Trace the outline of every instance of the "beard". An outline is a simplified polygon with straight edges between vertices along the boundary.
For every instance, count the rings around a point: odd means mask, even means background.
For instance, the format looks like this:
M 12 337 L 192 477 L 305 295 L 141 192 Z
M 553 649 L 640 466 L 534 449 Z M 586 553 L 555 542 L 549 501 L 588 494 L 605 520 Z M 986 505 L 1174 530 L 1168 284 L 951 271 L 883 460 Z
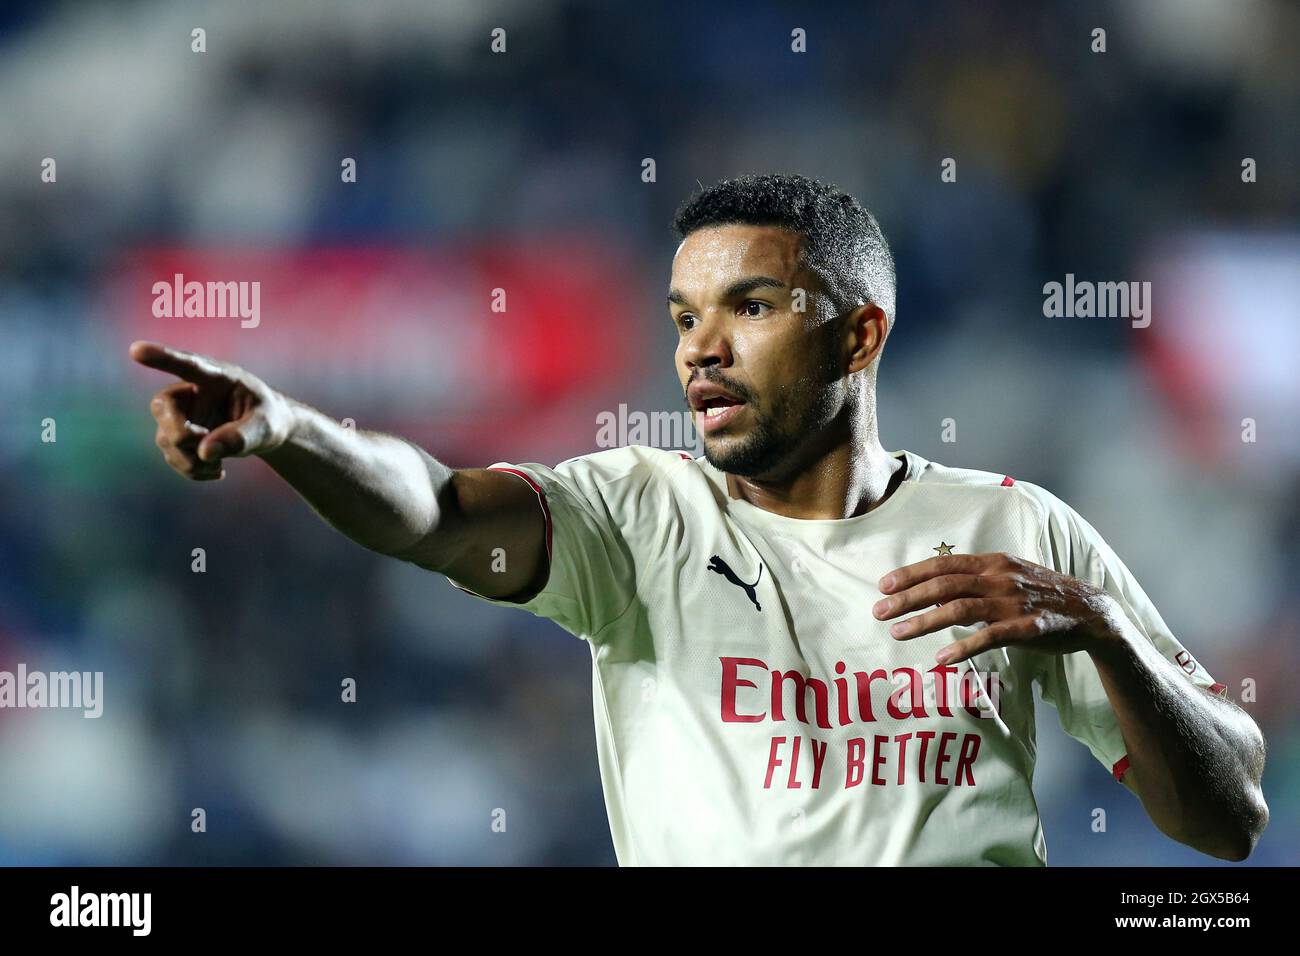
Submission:
M 827 350 L 822 362 L 801 380 L 774 392 L 770 410 L 765 410 L 751 400 L 746 404 L 755 422 L 744 435 L 728 437 L 703 438 L 704 458 L 717 469 L 738 476 L 750 478 L 776 478 L 796 464 L 799 449 L 818 440 L 824 434 L 841 407 L 836 395 L 836 385 L 843 385 L 844 379 L 834 354 Z
M 777 399 L 771 414 L 765 414 L 751 403 L 748 408 L 756 421 L 745 435 L 729 438 L 704 438 L 704 455 L 707 461 L 721 471 L 743 477 L 756 478 L 765 476 L 787 460 L 798 443 L 796 436 L 778 426 L 777 422 L 789 419 L 779 417 L 788 403 Z
M 711 440 L 701 435 L 705 459 L 717 469 L 740 477 L 775 479 L 797 468 L 801 449 L 829 439 L 832 423 L 844 410 L 846 381 L 839 341 L 841 326 L 837 321 L 822 321 L 808 329 L 805 344 L 816 356 L 810 368 L 795 381 L 772 390 L 770 408 L 756 401 L 756 396 L 746 391 L 736 392 L 746 402 L 755 424 L 742 436 L 719 436 Z

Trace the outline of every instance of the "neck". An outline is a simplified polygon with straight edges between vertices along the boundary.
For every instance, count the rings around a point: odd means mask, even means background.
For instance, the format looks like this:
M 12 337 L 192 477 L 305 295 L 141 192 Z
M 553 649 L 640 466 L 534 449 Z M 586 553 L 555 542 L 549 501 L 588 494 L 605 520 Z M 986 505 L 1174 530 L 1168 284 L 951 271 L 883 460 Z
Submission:
M 881 504 L 896 488 L 903 476 L 903 461 L 889 455 L 879 442 L 874 416 L 865 416 L 858 426 L 846 429 L 849 434 L 833 435 L 832 430 L 822 433 L 835 440 L 820 448 L 802 449 L 801 459 L 788 473 L 778 476 L 746 477 L 725 474 L 729 495 L 776 514 L 799 519 L 842 519 L 865 514 Z

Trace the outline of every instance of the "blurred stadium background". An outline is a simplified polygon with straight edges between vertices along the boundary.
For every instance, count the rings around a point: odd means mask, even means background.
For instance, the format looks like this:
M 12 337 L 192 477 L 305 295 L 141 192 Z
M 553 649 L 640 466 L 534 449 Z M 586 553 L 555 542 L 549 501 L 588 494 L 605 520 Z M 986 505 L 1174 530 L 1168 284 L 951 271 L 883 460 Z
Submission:
M 416 439 L 451 466 L 562 459 L 594 450 L 601 411 L 685 409 L 672 369 L 673 332 L 664 308 L 675 206 L 700 185 L 743 172 L 802 172 L 850 190 L 879 216 L 899 262 L 898 324 L 881 367 L 882 441 L 946 463 L 1012 474 L 1054 490 L 1097 526 L 1143 583 L 1176 635 L 1237 698 L 1249 678 L 1270 750 L 1265 786 L 1273 821 L 1248 865 L 1300 863 L 1300 644 L 1300 308 L 1298 6 L 1282 2 L 934 3 L 711 4 L 463 1 L 4 3 L 0 18 L 0 666 L 104 671 L 105 714 L 0 710 L 0 863 L 18 864 L 613 864 L 597 769 L 587 646 L 548 622 L 474 601 L 438 577 L 364 551 L 327 528 L 258 461 L 234 462 L 224 483 L 188 485 L 159 461 L 147 399 L 166 380 L 129 364 L 126 344 L 142 336 L 229 358 L 333 416 Z M 1214 864 L 1158 834 L 1137 803 L 1041 705 L 1037 787 L 1052 865 Z M 188 278 L 262 281 L 262 323 L 153 317 L 149 286 L 178 270 Z M 1154 322 L 1044 318 L 1042 285 L 1069 273 L 1082 279 L 1153 281 Z M 358 680 L 358 703 L 339 703 L 342 678 Z M 958 182 L 940 183 L 940 161 L 958 159 Z M 507 29 L 507 53 L 489 52 L 492 28 Z M 490 311 L 495 287 L 509 289 L 509 312 Z M 207 834 L 190 833 L 193 807 L 206 808 Z M 340 182 L 342 158 L 357 159 L 358 182 Z M 808 53 L 790 52 L 793 28 L 807 30 Z M 1107 29 L 1107 53 L 1090 52 L 1093 28 Z M 57 183 L 40 182 L 43 158 L 56 158 Z M 1091 832 L 1094 807 L 1107 809 L 1107 834 Z M 1258 183 L 1242 183 L 1243 158 L 1257 160 Z M 496 807 L 508 812 L 507 834 L 488 828 Z M 191 52 L 193 28 L 206 29 L 207 53 Z M 57 421 L 57 443 L 40 441 L 44 418 Z M 955 445 L 939 438 L 947 417 L 958 421 Z M 1257 421 L 1257 442 L 1241 441 L 1243 418 Z M 207 551 L 207 573 L 190 571 L 196 547 Z M 657 182 L 640 180 L 644 158 L 656 159 Z

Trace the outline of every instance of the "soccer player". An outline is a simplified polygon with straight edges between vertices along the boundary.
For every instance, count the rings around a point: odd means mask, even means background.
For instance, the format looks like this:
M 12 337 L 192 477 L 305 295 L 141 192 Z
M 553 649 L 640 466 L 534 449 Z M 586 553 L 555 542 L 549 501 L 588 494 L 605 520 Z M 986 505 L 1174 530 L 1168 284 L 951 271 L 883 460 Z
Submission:
M 946 466 L 905 450 L 886 452 L 878 439 L 875 378 L 894 314 L 894 264 L 878 222 L 852 197 L 802 176 L 770 175 L 725 180 L 683 203 L 667 301 L 677 335 L 675 369 L 704 441 L 704 456 L 638 446 L 599 451 L 556 464 L 508 463 L 454 470 L 396 436 L 352 430 L 275 390 L 242 368 L 152 343 L 133 343 L 134 360 L 180 377 L 153 398 L 158 443 L 169 465 L 192 480 L 220 479 L 225 458 L 257 455 L 292 485 L 328 523 L 366 547 L 439 573 L 470 594 L 550 619 L 591 646 L 597 755 L 619 864 L 768 864 L 1045 865 L 1047 852 L 1031 783 L 1035 759 L 1033 684 L 1056 707 L 1063 727 L 1135 795 L 1164 834 L 1216 858 L 1248 857 L 1269 817 L 1260 788 L 1265 743 L 1257 727 L 1172 634 L 1124 563 L 1081 516 L 1043 488 L 1007 476 Z

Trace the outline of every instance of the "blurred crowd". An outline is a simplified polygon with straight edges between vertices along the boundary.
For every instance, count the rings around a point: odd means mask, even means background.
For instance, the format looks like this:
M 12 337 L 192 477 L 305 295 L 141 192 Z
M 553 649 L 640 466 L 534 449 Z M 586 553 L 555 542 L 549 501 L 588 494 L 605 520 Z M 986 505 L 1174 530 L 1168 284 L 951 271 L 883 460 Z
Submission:
M 589 649 L 556 625 L 467 597 L 440 577 L 364 551 L 327 527 L 258 461 L 233 462 L 223 482 L 190 486 L 158 459 L 147 399 L 165 380 L 129 366 L 125 348 L 137 336 L 211 348 L 202 328 L 153 317 L 134 282 L 161 255 L 237 254 L 268 263 L 320 248 L 377 256 L 364 320 L 303 284 L 293 322 L 227 333 L 231 358 L 332 414 L 413 437 L 451 466 L 557 461 L 592 451 L 601 410 L 683 410 L 664 298 L 673 250 L 672 211 L 700 185 L 745 172 L 797 172 L 840 185 L 878 215 L 898 263 L 898 316 L 879 375 L 882 442 L 950 465 L 986 469 L 1041 484 L 1075 506 L 1122 556 L 1180 640 L 1258 721 L 1270 746 L 1264 787 L 1273 820 L 1250 864 L 1300 863 L 1300 642 L 1300 392 L 1287 367 L 1295 358 L 1300 250 L 1300 80 L 1294 65 L 1300 10 L 1287 2 L 939 3 L 656 3 L 438 1 L 15 3 L 0 7 L 0 601 L 0 666 L 104 671 L 104 713 L 0 711 L 0 864 L 613 864 L 594 747 Z M 1134 798 L 1040 704 L 1037 790 L 1052 865 L 1211 864 L 1158 833 Z M 570 362 L 524 403 L 497 385 L 468 400 L 475 383 L 509 379 L 528 354 L 455 277 L 515 258 L 512 249 L 612 249 L 629 280 L 577 291 L 539 265 L 532 297 L 560 302 L 546 345 Z M 1153 323 L 1044 317 L 1043 284 L 1070 274 L 1102 281 L 1155 280 Z M 403 371 L 352 376 L 332 330 L 347 325 Z M 448 278 L 416 297 L 391 264 L 392 249 L 431 255 Z M 385 300 L 431 338 L 406 349 Z M 356 159 L 356 183 L 341 181 L 342 158 Z M 807 53 L 790 50 L 794 29 L 805 30 Z M 340 700 L 345 678 L 356 680 L 356 703 Z M 1107 833 L 1093 832 L 1096 807 L 1107 809 Z M 283 346 L 315 341 L 310 361 Z M 944 159 L 956 159 L 956 182 L 940 179 Z

